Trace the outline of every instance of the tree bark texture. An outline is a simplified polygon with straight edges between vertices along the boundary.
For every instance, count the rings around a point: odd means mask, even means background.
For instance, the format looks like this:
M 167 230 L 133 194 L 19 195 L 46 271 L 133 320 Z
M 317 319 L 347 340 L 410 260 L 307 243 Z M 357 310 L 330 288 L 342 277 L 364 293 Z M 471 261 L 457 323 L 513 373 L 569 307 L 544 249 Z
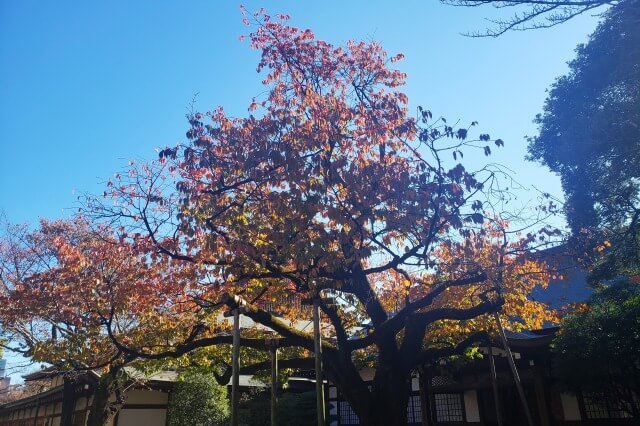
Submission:
M 90 410 L 87 426 L 105 426 L 113 419 L 124 404 L 124 391 L 121 384 L 117 379 L 117 374 L 120 368 L 113 368 L 101 376 L 95 388 L 93 396 L 93 401 Z M 113 395 L 115 399 L 109 399 Z

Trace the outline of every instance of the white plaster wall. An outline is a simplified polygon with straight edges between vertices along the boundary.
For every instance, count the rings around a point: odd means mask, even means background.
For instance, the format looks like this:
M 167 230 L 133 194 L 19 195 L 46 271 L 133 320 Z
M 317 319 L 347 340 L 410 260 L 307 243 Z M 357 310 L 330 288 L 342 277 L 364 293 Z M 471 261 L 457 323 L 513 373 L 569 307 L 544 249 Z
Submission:
M 412 377 L 411 385 L 412 391 L 419 391 L 420 388 L 419 377 L 414 377 L 413 379 Z
M 64 380 L 62 375 L 58 375 L 54 377 L 53 377 L 51 381 L 51 386 L 54 387 L 59 386 L 63 384 Z
M 117 426 L 164 426 L 166 422 L 166 409 L 123 409 L 120 413 Z
M 75 410 L 81 410 L 86 408 L 87 406 L 87 398 L 85 397 L 81 397 L 77 399 L 75 405 Z
M 577 397 L 573 395 L 565 393 L 560 393 L 563 410 L 564 418 L 566 420 L 581 420 L 580 412 Z
M 330 386 L 329 389 L 329 398 L 334 399 L 338 398 L 337 397 L 337 388 L 334 386 Z
M 375 369 L 371 368 L 365 368 L 361 370 L 360 369 L 360 374 L 361 378 L 365 381 L 371 381 L 374 379 L 375 373 Z
M 474 390 L 469 390 L 464 392 L 463 396 L 464 400 L 466 419 L 467 422 L 472 423 L 480 422 L 480 416 L 477 396 L 477 392 Z

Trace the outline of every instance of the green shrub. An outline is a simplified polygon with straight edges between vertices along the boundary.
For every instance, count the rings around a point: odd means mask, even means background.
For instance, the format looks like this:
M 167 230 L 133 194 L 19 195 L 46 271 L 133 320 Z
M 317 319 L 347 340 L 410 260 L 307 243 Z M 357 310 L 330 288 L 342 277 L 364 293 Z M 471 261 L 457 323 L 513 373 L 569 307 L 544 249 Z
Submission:
M 230 410 L 226 387 L 218 384 L 212 375 L 189 373 L 179 381 L 175 383 L 168 407 L 168 426 L 220 426 L 229 424 Z

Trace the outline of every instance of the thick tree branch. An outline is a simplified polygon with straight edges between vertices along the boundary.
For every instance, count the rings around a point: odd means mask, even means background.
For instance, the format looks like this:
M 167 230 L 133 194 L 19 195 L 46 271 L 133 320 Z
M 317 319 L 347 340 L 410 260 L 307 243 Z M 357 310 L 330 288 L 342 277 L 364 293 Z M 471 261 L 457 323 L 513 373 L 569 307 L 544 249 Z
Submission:
M 394 335 L 403 328 L 408 317 L 417 311 L 428 306 L 442 293 L 448 288 L 479 283 L 487 279 L 486 273 L 482 272 L 470 277 L 456 280 L 451 280 L 445 281 L 437 285 L 435 289 L 423 297 L 407 305 L 394 316 L 383 323 L 364 338 L 350 341 L 350 346 L 352 350 L 366 347 L 374 344 L 380 335 Z
M 428 325 L 440 320 L 468 320 L 474 318 L 483 314 L 497 311 L 505 301 L 501 298 L 496 301 L 487 300 L 473 307 L 464 309 L 448 308 L 440 308 L 421 313 L 417 313 L 413 315 L 416 321 L 425 325 Z
M 186 343 L 174 345 L 175 349 L 157 352 L 149 352 L 144 350 L 145 348 L 136 349 L 128 347 L 115 338 L 112 338 L 114 345 L 124 353 L 139 359 L 158 360 L 168 358 L 177 358 L 199 348 L 211 347 L 217 345 L 233 343 L 233 336 L 225 334 L 221 335 L 197 339 Z M 240 346 L 261 350 L 268 350 L 269 347 L 264 338 L 240 338 Z M 299 346 L 286 339 L 282 339 L 279 343 L 279 347 L 290 347 Z
M 290 359 L 278 360 L 278 367 L 284 369 L 290 368 L 297 369 L 312 369 L 314 366 L 314 358 L 292 358 Z M 266 370 L 271 368 L 271 361 L 265 361 L 250 365 L 244 366 L 240 368 L 240 374 L 254 374 L 260 371 Z
M 359 264 L 354 265 L 353 278 L 343 285 L 343 290 L 354 294 L 363 305 L 372 322 L 376 327 L 386 321 L 388 317 L 387 313 L 381 303 L 378 296 L 371 286 L 366 275 Z
M 432 348 L 424 350 L 417 355 L 415 362 L 419 364 L 423 364 L 435 361 L 439 359 L 455 355 L 459 355 L 475 344 L 484 343 L 490 340 L 489 334 L 484 331 L 474 333 L 454 346 L 443 348 Z
M 283 337 L 290 340 L 295 346 L 299 346 L 309 350 L 313 351 L 314 344 L 313 335 L 299 330 L 292 326 L 286 321 L 254 305 L 246 304 L 243 308 L 243 314 L 256 322 L 273 330 Z M 329 350 L 335 350 L 335 347 L 323 341 L 323 348 Z M 226 302 L 227 306 L 233 308 L 232 302 Z
M 347 347 L 348 337 L 342 321 L 335 307 L 329 306 L 321 299 L 320 306 L 322 310 L 327 316 L 331 322 L 336 332 L 338 348 L 343 349 Z

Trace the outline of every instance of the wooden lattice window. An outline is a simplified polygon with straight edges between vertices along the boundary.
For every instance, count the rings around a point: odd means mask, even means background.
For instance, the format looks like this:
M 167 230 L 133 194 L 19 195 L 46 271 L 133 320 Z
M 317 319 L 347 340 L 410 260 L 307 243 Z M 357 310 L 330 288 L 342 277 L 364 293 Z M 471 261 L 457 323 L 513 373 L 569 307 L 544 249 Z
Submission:
M 408 423 L 417 423 L 421 424 L 422 420 L 422 415 L 421 400 L 419 394 L 410 396 L 407 408 L 407 419 Z
M 612 419 L 627 418 L 631 416 L 628 413 L 620 409 L 619 405 L 617 404 L 604 394 L 600 393 L 591 393 L 583 395 L 583 401 L 585 414 L 588 419 Z
M 464 415 L 462 395 L 459 393 L 436 393 L 434 396 L 434 407 L 435 417 L 437 422 L 464 422 Z
M 340 425 L 356 425 L 360 423 L 358 417 L 355 412 L 347 401 L 340 401 L 339 405 Z

